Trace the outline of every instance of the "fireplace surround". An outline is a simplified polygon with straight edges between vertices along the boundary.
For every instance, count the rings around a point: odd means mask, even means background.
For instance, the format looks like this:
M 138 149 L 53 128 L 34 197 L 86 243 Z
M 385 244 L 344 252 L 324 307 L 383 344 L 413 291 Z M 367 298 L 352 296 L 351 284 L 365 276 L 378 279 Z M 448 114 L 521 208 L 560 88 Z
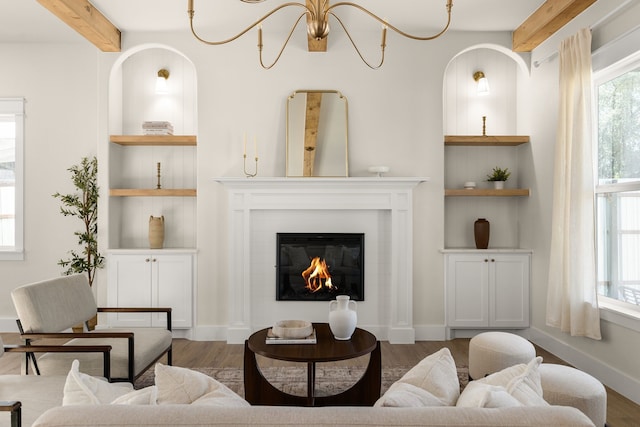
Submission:
M 278 232 L 349 232 L 364 233 L 366 260 L 365 270 L 367 299 L 358 303 L 358 325 L 375 334 L 378 339 L 396 343 L 414 343 L 415 331 L 413 324 L 413 188 L 429 179 L 420 177 L 346 178 L 280 178 L 276 177 L 254 178 L 225 177 L 214 179 L 228 191 L 229 301 L 227 343 L 242 344 L 251 333 L 283 319 L 302 319 L 326 323 L 329 310 L 328 302 L 277 301 L 274 294 L 276 236 Z

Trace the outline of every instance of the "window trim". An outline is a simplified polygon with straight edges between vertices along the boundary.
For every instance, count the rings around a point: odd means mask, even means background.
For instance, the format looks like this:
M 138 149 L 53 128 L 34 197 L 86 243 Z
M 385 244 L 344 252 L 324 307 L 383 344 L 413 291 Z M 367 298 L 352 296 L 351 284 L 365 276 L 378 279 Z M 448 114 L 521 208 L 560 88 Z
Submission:
M 601 320 L 607 321 L 638 332 L 640 332 L 640 306 L 636 306 L 617 299 L 605 296 L 597 293 L 597 297 Z M 598 159 L 597 155 L 598 145 L 597 110 L 598 106 L 597 97 L 597 87 L 604 82 L 608 81 L 636 68 L 640 65 L 640 49 L 621 59 L 602 67 L 593 73 L 593 92 L 596 97 L 593 102 L 594 126 L 593 133 L 596 143 L 594 146 L 594 159 Z M 602 184 L 594 183 L 594 196 L 601 194 L 627 192 L 640 190 L 640 181 L 606 184 Z M 597 170 L 597 160 L 594 166 L 594 170 Z
M 11 260 L 24 260 L 24 136 L 25 132 L 24 127 L 24 110 L 25 98 L 0 98 L 0 114 L 11 114 L 15 115 L 16 122 L 15 173 L 16 178 L 15 187 L 15 245 L 12 247 L 6 247 L 0 248 L 0 261 Z

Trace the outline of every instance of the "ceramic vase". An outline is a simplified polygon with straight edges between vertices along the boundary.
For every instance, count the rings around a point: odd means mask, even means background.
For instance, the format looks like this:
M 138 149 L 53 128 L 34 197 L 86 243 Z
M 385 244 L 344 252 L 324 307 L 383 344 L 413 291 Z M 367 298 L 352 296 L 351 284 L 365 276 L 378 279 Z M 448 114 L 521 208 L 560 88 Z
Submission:
M 357 322 L 357 305 L 355 301 L 350 300 L 350 296 L 345 295 L 336 296 L 336 300 L 330 301 L 329 324 L 330 328 L 336 340 L 349 340 L 355 330 Z
M 163 248 L 164 236 L 164 216 L 156 217 L 150 216 L 149 223 L 149 241 L 150 249 L 159 249 Z
M 478 249 L 487 249 L 489 240 L 490 232 L 490 222 L 483 218 L 480 218 L 475 221 L 474 226 L 474 235 L 476 247 Z
M 493 181 L 494 187 L 494 189 L 504 189 L 505 181 Z

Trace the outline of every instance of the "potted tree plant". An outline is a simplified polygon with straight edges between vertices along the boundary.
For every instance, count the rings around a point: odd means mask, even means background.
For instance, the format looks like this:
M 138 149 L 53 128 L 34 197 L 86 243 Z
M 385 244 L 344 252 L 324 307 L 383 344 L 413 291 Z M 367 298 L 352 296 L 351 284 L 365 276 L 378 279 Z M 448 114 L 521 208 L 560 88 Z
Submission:
M 511 174 L 507 168 L 494 167 L 492 173 L 487 175 L 487 181 L 494 183 L 494 189 L 503 189 L 505 181 L 507 181 Z
M 84 157 L 79 165 L 74 165 L 68 169 L 71 173 L 73 183 L 78 192 L 71 194 L 54 193 L 53 197 L 60 199 L 62 203 L 59 211 L 65 216 L 74 216 L 81 220 L 83 224 L 82 230 L 74 232 L 78 239 L 78 244 L 82 251 L 69 250 L 70 258 L 59 260 L 57 264 L 65 268 L 63 274 L 67 275 L 83 273 L 87 273 L 89 286 L 93 284 L 97 269 L 104 266 L 104 257 L 98 252 L 97 231 L 98 205 L 99 189 L 97 183 L 97 159 Z

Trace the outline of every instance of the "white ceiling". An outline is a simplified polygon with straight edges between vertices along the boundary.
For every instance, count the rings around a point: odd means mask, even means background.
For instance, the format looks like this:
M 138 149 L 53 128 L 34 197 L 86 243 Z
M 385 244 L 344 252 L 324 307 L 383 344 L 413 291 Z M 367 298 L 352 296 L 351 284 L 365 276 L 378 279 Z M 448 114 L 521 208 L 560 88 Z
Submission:
M 91 0 L 92 4 L 123 32 L 188 31 L 187 0 Z M 35 0 L 0 0 L 0 42 L 71 42 L 83 40 L 79 35 L 42 6 Z M 454 0 L 450 30 L 471 31 L 512 31 L 545 1 L 544 0 Z M 204 34 L 219 38 L 227 37 L 245 27 L 284 1 L 280 0 L 269 0 L 259 4 L 248 4 L 235 0 L 195 0 L 195 27 Z M 362 0 L 358 3 L 405 31 L 421 35 L 427 35 L 443 26 L 446 18 L 445 0 Z M 368 28 L 379 25 L 363 14 L 350 7 L 339 7 L 336 12 L 350 29 L 359 27 Z M 289 7 L 273 16 L 263 25 L 288 27 L 292 23 L 293 14 L 301 13 L 301 9 Z

